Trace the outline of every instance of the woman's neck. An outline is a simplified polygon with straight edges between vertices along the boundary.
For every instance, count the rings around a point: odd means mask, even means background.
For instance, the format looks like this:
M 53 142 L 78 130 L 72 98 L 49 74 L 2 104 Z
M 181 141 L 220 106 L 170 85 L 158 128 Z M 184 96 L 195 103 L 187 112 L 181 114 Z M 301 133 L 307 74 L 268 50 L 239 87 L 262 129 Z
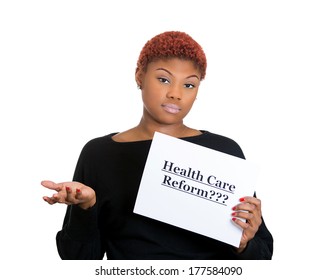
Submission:
M 153 139 L 154 133 L 159 132 L 175 137 L 179 138 L 188 137 L 194 136 L 202 134 L 202 132 L 198 130 L 187 127 L 183 123 L 167 125 L 165 124 L 154 124 L 141 119 L 138 125 L 126 131 L 117 134 L 112 137 L 115 141 L 123 142 L 127 142 L 147 140 Z
M 186 132 L 189 128 L 182 123 L 183 122 L 176 124 L 163 124 L 151 123 L 146 121 L 142 118 L 139 124 L 135 127 L 138 132 L 149 139 L 152 139 L 156 131 L 159 132 L 172 136 L 177 137 L 183 137 Z

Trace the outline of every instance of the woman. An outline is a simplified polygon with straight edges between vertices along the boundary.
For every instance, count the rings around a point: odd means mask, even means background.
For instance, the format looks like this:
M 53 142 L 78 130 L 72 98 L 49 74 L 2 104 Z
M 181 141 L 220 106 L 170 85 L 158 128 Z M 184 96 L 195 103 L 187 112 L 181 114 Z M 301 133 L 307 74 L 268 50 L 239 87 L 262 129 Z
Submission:
M 84 146 L 77 164 L 72 182 L 56 183 L 49 181 L 42 181 L 43 186 L 57 192 L 50 197 L 45 196 L 44 200 L 50 204 L 63 203 L 68 205 L 62 229 L 56 236 L 58 250 L 62 259 L 102 259 L 106 253 L 107 259 L 271 259 L 273 251 L 273 241 L 272 236 L 266 227 L 261 214 L 261 201 L 255 197 L 244 197 L 232 210 L 232 221 L 242 228 L 243 232 L 239 249 L 216 240 L 135 214 L 133 210 L 139 185 L 154 132 L 156 131 L 229 154 L 237 157 L 244 158 L 243 152 L 237 143 L 230 139 L 207 131 L 191 128 L 185 125 L 183 121 L 195 101 L 200 84 L 206 73 L 206 58 L 201 46 L 186 33 L 173 31 L 159 34 L 147 42 L 140 53 L 135 74 L 135 80 L 142 93 L 143 107 L 143 115 L 138 125 L 124 132 L 111 134 L 91 140 Z M 240 218 L 245 219 L 244 223 Z

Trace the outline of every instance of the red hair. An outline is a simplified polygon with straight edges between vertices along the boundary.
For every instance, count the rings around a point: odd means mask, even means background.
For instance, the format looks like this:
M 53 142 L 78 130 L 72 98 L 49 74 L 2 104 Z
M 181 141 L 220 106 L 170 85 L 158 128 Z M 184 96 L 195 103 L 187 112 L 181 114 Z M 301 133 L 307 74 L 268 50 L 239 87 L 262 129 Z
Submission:
M 136 73 L 140 71 L 146 72 L 147 66 L 150 62 L 161 59 L 165 59 L 176 58 L 193 61 L 196 67 L 201 73 L 201 80 L 205 78 L 207 63 L 205 54 L 202 48 L 192 37 L 187 34 L 183 32 L 175 31 L 168 31 L 157 35 L 148 41 L 144 46 L 139 56 L 137 63 Z

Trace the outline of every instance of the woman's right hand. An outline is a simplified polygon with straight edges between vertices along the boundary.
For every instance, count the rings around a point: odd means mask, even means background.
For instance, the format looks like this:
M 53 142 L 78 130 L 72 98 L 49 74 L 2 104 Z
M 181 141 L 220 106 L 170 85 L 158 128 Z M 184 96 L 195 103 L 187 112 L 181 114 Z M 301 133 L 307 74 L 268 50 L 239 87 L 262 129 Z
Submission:
M 95 191 L 91 188 L 81 183 L 77 182 L 71 182 L 55 183 L 51 181 L 41 181 L 41 185 L 49 189 L 56 191 L 51 197 L 45 196 L 42 198 L 51 205 L 57 203 L 63 203 L 67 205 L 75 204 L 79 206 L 84 209 L 87 209 L 95 205 L 96 201 L 96 196 Z

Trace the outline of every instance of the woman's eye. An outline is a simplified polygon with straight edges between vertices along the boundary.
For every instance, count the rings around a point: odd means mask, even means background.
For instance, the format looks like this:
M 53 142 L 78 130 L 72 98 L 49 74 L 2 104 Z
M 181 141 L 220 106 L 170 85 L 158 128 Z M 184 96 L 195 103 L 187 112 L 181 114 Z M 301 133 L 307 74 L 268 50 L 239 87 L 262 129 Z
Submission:
M 185 84 L 186 89 L 187 88 L 190 88 L 191 89 L 195 87 L 193 84 Z
M 162 83 L 169 83 L 169 80 L 165 78 L 158 78 L 158 80 Z

